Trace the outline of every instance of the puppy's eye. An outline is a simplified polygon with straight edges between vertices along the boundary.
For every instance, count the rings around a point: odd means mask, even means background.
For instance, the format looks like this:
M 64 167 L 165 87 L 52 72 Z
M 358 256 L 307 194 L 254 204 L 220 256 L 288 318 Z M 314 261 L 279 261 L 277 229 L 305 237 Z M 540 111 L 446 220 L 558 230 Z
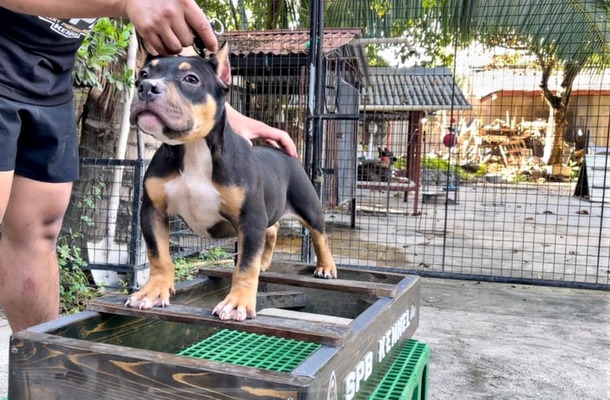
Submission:
M 195 84 L 199 83 L 199 79 L 196 75 L 192 74 L 191 74 L 184 76 L 184 81 L 190 84 Z
M 139 74 L 139 79 L 144 79 L 148 78 L 148 72 L 145 70 L 141 70 Z

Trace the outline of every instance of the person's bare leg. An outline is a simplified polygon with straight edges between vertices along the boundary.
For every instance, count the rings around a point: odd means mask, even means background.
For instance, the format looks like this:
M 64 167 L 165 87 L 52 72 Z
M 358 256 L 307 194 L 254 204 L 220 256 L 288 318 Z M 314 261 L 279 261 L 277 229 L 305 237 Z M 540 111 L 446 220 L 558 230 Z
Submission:
M 3 217 L 7 206 L 10 194 L 13 176 L 14 175 L 13 171 L 0 171 L 0 224 L 2 224 Z
M 61 228 L 63 217 L 70 199 L 72 183 L 44 183 L 14 175 L 6 209 L 2 223 L 3 229 L 0 245 L 0 306 L 4 311 L 13 331 L 19 331 L 34 325 L 57 318 L 59 309 L 59 278 L 56 251 L 56 240 Z M 5 173 L 0 173 L 0 201 L 4 190 L 2 179 Z

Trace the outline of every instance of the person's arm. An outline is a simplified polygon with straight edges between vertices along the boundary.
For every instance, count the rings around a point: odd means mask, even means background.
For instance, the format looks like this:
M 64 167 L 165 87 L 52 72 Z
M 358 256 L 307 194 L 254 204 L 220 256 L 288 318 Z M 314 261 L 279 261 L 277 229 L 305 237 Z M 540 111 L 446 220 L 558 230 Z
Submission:
M 145 42 L 161 55 L 177 54 L 185 47 L 190 46 L 193 42 L 193 34 L 197 35 L 201 38 L 207 49 L 213 52 L 217 50 L 217 39 L 206 16 L 194 0 L 0 0 L 0 6 L 20 13 L 41 16 L 60 18 L 80 18 L 121 17 L 128 18 L 133 24 L 136 30 Z
M 297 157 L 298 155 L 295 144 L 287 132 L 270 126 L 260 121 L 247 117 L 240 113 L 227 103 L 226 106 L 228 120 L 236 133 L 249 140 L 257 138 L 264 139 L 267 143 L 281 146 L 291 157 Z

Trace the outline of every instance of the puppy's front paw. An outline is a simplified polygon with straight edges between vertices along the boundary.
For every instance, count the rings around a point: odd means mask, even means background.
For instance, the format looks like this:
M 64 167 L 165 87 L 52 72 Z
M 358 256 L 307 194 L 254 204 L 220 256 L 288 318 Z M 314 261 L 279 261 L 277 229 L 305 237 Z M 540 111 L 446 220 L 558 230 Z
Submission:
M 168 282 L 163 280 L 153 280 L 151 279 L 142 289 L 132 294 L 126 301 L 125 306 L 128 307 L 143 309 L 149 309 L 155 307 L 162 307 L 169 306 L 170 302 L 168 298 L 176 292 L 172 281 Z
M 318 265 L 315 271 L 314 272 L 314 277 L 326 279 L 336 279 L 337 277 L 337 270 L 335 265 L 333 264 L 334 265 L 326 266 Z
M 231 290 L 227 297 L 215 307 L 212 313 L 218 315 L 221 320 L 229 320 L 242 321 L 247 318 L 256 319 L 256 291 L 252 291 L 247 289 L 231 289 Z

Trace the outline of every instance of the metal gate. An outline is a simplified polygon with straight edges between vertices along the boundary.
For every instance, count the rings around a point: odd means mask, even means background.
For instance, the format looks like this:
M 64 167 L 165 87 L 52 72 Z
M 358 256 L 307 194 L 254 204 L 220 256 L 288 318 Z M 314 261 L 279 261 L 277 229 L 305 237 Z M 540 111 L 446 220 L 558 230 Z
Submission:
M 610 74 L 598 65 L 586 64 L 573 84 L 562 143 L 564 147 L 559 166 L 544 164 L 550 150 L 548 137 L 556 130 L 556 115 L 541 95 L 541 81 L 554 91 L 562 86 L 561 73 L 549 78 L 528 52 L 505 47 L 461 48 L 456 44 L 451 53 L 455 60 L 448 68 L 430 67 L 366 67 L 361 71 L 359 104 L 345 105 L 339 112 L 322 108 L 312 110 L 309 121 L 345 119 L 358 122 L 356 165 L 358 169 L 354 201 L 330 203 L 326 211 L 327 231 L 335 260 L 342 265 L 392 269 L 428 276 L 604 289 L 610 289 L 610 232 L 605 199 L 598 200 L 604 189 L 587 182 L 584 154 L 599 154 L 606 161 L 610 119 Z M 365 30 L 347 44 L 356 47 L 379 46 L 393 41 L 377 37 Z M 298 252 L 288 250 L 288 242 L 280 240 L 277 257 L 298 259 Z M 313 134 L 314 139 L 326 143 L 334 131 L 327 129 Z M 337 179 L 340 194 L 342 184 L 350 187 L 354 182 L 348 179 Z M 476 57 L 484 59 L 483 64 L 459 64 Z M 298 231 L 289 224 L 282 232 L 291 235 Z M 309 40 L 312 44 L 325 35 L 322 30 Z M 329 100 L 314 92 L 323 105 Z M 312 170 L 325 170 L 323 165 L 313 165 Z M 312 17 L 312 24 L 325 25 Z M 350 159 L 351 153 L 346 154 L 338 159 Z M 321 143 L 311 142 L 313 149 Z M 329 85 L 326 79 L 319 86 Z M 333 171 L 339 178 L 342 171 Z

